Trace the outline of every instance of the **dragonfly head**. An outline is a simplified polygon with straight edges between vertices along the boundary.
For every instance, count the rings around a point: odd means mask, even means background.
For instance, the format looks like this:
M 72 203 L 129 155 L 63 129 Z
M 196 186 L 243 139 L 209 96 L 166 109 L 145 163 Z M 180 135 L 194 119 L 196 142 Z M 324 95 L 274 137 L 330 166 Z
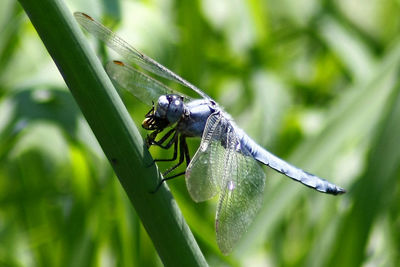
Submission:
M 178 95 L 172 94 L 164 95 L 159 97 L 156 107 L 153 107 L 147 114 L 145 119 L 142 124 L 143 128 L 150 130 L 158 130 L 163 129 L 169 125 L 176 123 L 182 116 L 182 115 L 186 113 L 186 108 L 183 102 L 183 97 Z
M 157 105 L 155 112 L 155 116 L 160 118 L 167 119 L 171 124 L 175 123 L 181 118 L 184 113 L 185 109 L 185 106 L 183 102 L 183 97 L 178 95 L 173 94 L 169 94 L 167 95 L 163 95 L 159 97 Z

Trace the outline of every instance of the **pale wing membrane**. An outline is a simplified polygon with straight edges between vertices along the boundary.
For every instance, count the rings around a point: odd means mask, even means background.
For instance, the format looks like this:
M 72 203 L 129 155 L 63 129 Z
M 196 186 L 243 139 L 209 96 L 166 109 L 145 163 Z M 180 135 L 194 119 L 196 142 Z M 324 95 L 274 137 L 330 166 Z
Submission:
M 190 163 L 186 171 L 186 182 L 188 191 L 194 201 L 199 202 L 212 198 L 219 190 L 223 173 L 224 167 L 223 167 L 226 150 L 220 145 L 220 137 L 222 133 L 222 128 L 223 118 L 218 112 L 209 116 L 203 134 L 200 146 Z
M 218 204 L 216 218 L 216 232 L 218 245 L 223 254 L 229 254 L 243 235 L 248 229 L 250 225 L 260 208 L 262 203 L 265 180 L 265 174 L 259 164 L 244 148 L 240 146 L 240 140 L 229 123 L 229 125 L 225 136 L 226 140 L 226 152 L 222 182 L 220 199 Z
M 136 97 L 144 103 L 152 106 L 152 101 L 156 102 L 158 98 L 162 95 L 171 94 L 178 94 L 177 92 L 158 81 L 143 73 L 119 61 L 111 61 L 106 66 L 106 70 L 110 77 L 121 87 L 132 93 Z M 184 96 L 187 101 L 191 99 L 188 97 Z M 183 95 L 180 92 L 179 95 Z
M 75 12 L 74 15 L 79 24 L 98 39 L 104 42 L 109 47 L 118 53 L 130 63 L 137 65 L 157 75 L 177 82 L 191 89 L 204 98 L 211 99 L 208 95 L 201 91 L 201 90 L 170 70 L 149 57 L 143 54 L 130 45 L 125 41 L 103 25 L 88 15 L 80 12 Z

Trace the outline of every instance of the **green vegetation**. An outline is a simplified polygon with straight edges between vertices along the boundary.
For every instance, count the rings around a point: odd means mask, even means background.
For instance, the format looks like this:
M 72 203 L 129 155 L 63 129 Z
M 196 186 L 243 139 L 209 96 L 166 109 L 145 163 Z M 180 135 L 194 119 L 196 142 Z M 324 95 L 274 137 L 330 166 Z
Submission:
M 161 259 L 166 264 L 180 266 L 186 258 L 184 241 L 174 240 L 180 234 L 191 240 L 184 218 L 210 266 L 400 266 L 399 170 L 400 162 L 400 85 L 399 81 L 400 53 L 400 3 L 394 0 L 368 1 L 148 1 L 65 1 L 69 14 L 57 14 L 46 8 L 30 6 L 32 1 L 21 1 L 38 29 L 47 30 L 41 33 L 42 42 L 19 3 L 11 0 L 4 0 L 0 14 L 0 266 L 162 266 Z M 69 18 L 75 10 L 86 12 L 110 27 L 139 49 L 201 88 L 219 102 L 253 138 L 272 152 L 294 164 L 346 188 L 347 194 L 335 197 L 315 192 L 265 168 L 267 175 L 264 205 L 250 230 L 232 254 L 225 257 L 218 250 L 214 234 L 215 200 L 197 204 L 190 199 L 182 177 L 167 183 L 183 217 L 176 208 L 168 217 L 169 207 L 176 206 L 166 189 L 152 195 L 145 193 L 156 184 L 154 167 L 146 168 L 149 157 L 140 138 L 148 134 L 139 126 L 149 108 L 127 93 L 119 92 L 134 122 L 130 118 L 104 75 L 95 81 L 96 74 L 105 75 L 92 56 L 84 61 L 75 54 L 75 46 L 66 42 L 78 29 Z M 89 42 L 103 63 L 118 58 L 90 37 L 80 42 Z M 121 165 L 115 168 L 119 181 L 101 148 L 109 156 L 115 152 Z M 172 152 L 151 148 L 153 158 L 168 158 Z M 159 80 L 189 95 L 188 90 L 165 80 Z M 63 73 L 67 86 L 43 43 L 52 54 Z M 192 140 L 190 146 L 192 157 L 200 140 Z M 58 19 L 67 19 L 64 27 L 57 24 Z M 163 171 L 170 164 L 162 163 L 157 166 Z M 85 73 L 85 67 L 94 67 L 93 73 Z M 94 86 L 96 82 L 105 85 L 102 90 Z M 71 36 L 61 35 L 71 27 Z M 196 244 L 190 246 L 196 256 Z M 165 245 L 169 234 L 173 240 Z M 181 257 L 172 256 L 181 251 Z

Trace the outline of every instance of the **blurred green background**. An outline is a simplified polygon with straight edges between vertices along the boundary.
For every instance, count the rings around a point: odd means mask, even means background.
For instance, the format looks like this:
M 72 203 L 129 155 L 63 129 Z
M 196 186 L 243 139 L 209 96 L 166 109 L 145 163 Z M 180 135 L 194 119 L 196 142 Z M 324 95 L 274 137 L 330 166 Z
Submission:
M 400 0 L 352 0 L 330 1 L 302 0 L 266 1 L 248 0 L 197 1 L 167 0 L 141 1 L 89 1 L 65 0 L 71 11 L 83 11 L 106 24 L 141 51 L 152 57 L 202 89 L 219 102 L 254 139 L 273 153 L 302 168 L 327 179 L 347 189 L 346 195 L 335 197 L 318 193 L 265 168 L 268 176 L 263 207 L 250 230 L 232 254 L 226 257 L 221 255 L 216 245 L 214 229 L 216 199 L 198 205 L 189 198 L 183 178 L 173 180 L 168 183 L 210 266 L 400 266 L 400 193 L 399 189 L 400 145 L 400 75 Z M 20 5 L 14 0 L 3 0 L 0 12 L 0 266 L 158 266 L 162 265 L 136 214 L 56 68 Z M 149 108 L 122 90 L 121 94 L 138 128 Z M 119 58 L 89 37 L 102 62 Z M 151 148 L 153 158 L 168 157 L 172 152 Z M 194 140 L 190 142 L 192 156 L 200 140 Z M 174 84 L 166 82 L 171 87 L 190 93 Z M 158 164 L 162 171 L 170 164 Z

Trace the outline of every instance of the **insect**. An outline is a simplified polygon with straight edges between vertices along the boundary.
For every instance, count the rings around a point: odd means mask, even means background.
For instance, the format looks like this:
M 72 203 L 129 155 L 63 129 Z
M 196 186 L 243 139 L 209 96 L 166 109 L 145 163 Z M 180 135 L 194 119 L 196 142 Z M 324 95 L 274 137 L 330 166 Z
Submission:
M 161 83 L 130 66 L 120 61 L 114 61 L 106 64 L 106 70 L 109 75 L 116 83 L 130 92 L 140 100 L 152 106 L 151 110 L 146 114 L 142 126 L 146 129 L 152 131 L 146 141 L 149 146 L 154 145 L 167 149 L 174 147 L 174 155 L 171 161 L 178 158 L 178 162 L 164 173 L 164 181 L 185 174 L 187 188 L 192 199 L 197 202 L 205 201 L 219 193 L 219 199 L 217 207 L 215 227 L 218 246 L 224 255 L 230 253 L 243 234 L 248 228 L 261 206 L 265 180 L 265 174 L 260 164 L 264 164 L 294 180 L 320 192 L 336 195 L 345 193 L 344 189 L 314 175 L 306 172 L 286 162 L 260 146 L 235 124 L 230 115 L 225 112 L 219 104 L 198 88 L 154 60 L 138 51 L 110 30 L 86 14 L 78 12 L 74 14 L 76 19 L 85 29 L 118 53 L 128 62 L 139 66 L 159 76 L 175 81 L 189 88 L 199 95 L 201 99 L 193 100 L 169 88 Z M 186 137 L 201 137 L 201 143 L 193 158 L 190 160 Z M 180 165 L 186 160 L 187 168 L 185 172 L 165 177 Z M 157 136 L 169 127 L 169 130 L 157 141 Z

